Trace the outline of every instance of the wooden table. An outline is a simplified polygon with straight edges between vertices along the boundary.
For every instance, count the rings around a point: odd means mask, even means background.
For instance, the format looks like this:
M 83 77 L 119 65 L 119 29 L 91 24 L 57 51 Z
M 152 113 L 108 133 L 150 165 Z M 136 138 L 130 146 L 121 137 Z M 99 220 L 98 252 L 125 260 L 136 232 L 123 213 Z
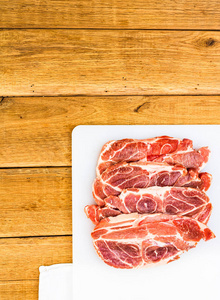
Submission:
M 28 0 L 0 0 L 0 48 L 0 128 L 0 299 L 37 299 L 38 287 L 38 266 L 71 262 L 71 130 L 79 124 L 220 124 L 220 12 L 218 0 L 191 1 L 187 0 L 182 1 L 118 0 L 66 0 L 48 1 Z

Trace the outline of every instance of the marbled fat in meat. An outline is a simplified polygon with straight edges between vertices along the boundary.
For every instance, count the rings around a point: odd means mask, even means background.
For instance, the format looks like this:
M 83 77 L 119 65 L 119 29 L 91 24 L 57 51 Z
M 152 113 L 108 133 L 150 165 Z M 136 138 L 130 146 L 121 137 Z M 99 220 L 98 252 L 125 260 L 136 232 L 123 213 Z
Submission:
M 187 169 L 182 166 L 173 166 L 163 163 L 150 162 L 146 163 L 136 162 L 138 163 L 120 163 L 113 165 L 105 170 L 100 177 L 96 178 L 93 185 L 93 196 L 98 205 L 103 206 L 105 205 L 104 199 L 110 195 L 117 196 L 121 193 L 123 189 L 136 188 L 145 188 L 153 186 L 180 186 L 198 188 L 206 191 L 209 187 L 211 183 L 211 175 L 207 173 L 199 173 L 193 169 Z
M 141 189 L 133 188 L 125 190 L 118 196 L 111 195 L 104 199 L 105 206 L 101 207 L 97 205 L 89 205 L 85 207 L 85 211 L 88 217 L 96 224 L 102 219 L 106 217 L 115 216 L 123 213 L 127 214 L 136 212 L 141 214 L 148 213 L 163 213 L 189 216 L 207 224 L 212 210 L 212 206 L 207 195 L 202 190 L 186 187 L 167 187 L 153 187 Z
M 102 149 L 98 161 L 96 171 L 98 177 L 109 167 L 113 164 L 121 162 L 133 162 L 138 161 L 149 162 L 147 161 L 163 162 L 174 165 L 175 164 L 180 164 L 188 168 L 195 168 L 201 170 L 207 162 L 209 157 L 210 150 L 206 147 L 201 148 L 198 150 L 194 150 L 192 141 L 188 139 L 183 139 L 183 140 L 167 136 L 162 136 L 149 139 L 144 139 L 140 140 L 134 139 L 124 139 L 116 141 L 110 141 L 105 144 Z
M 96 226 L 91 234 L 94 246 L 98 254 L 105 263 L 113 267 L 118 268 L 130 269 L 135 268 L 145 267 L 158 264 L 164 264 L 174 260 L 178 259 L 181 254 L 196 246 L 201 239 L 208 240 L 216 237 L 206 225 L 188 217 L 163 214 L 146 214 L 142 215 L 135 213 L 133 214 L 122 215 L 115 217 L 105 218 Z

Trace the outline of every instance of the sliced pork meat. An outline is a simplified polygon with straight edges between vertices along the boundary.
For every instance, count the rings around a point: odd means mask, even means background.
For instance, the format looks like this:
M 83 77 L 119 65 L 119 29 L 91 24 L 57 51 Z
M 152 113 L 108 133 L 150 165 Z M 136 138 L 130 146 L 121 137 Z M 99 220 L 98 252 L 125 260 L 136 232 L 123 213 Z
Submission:
M 187 139 L 180 139 L 167 136 L 158 137 L 149 139 L 138 140 L 136 139 L 124 139 L 116 141 L 110 141 L 105 144 L 102 149 L 98 160 L 97 169 L 97 177 L 107 168 L 113 164 L 124 161 L 125 162 L 131 162 L 138 161 L 143 159 L 148 160 L 148 157 L 156 158 L 156 157 L 177 151 L 186 151 L 193 150 L 193 144 L 191 140 Z
M 85 212 L 95 225 L 103 218 L 118 215 L 122 213 L 127 214 L 137 212 L 141 214 L 150 213 L 161 213 L 181 215 L 185 215 L 196 219 L 206 224 L 208 221 L 212 210 L 212 206 L 207 195 L 202 191 L 197 189 L 181 187 L 149 187 L 151 188 L 139 189 L 131 189 L 123 190 L 119 196 L 110 196 L 104 199 L 105 206 L 102 208 L 97 205 L 89 205 L 85 207 Z
M 159 264 L 164 264 L 174 260 L 178 259 L 181 254 L 196 246 L 201 239 L 208 240 L 215 237 L 211 230 L 204 224 L 188 217 L 178 216 L 174 215 L 160 214 L 143 215 L 135 213 L 133 214 L 124 214 L 119 216 L 104 219 L 96 226 L 91 234 L 94 246 L 98 254 L 105 263 L 116 268 L 128 269 L 144 267 Z
M 208 189 L 211 183 L 211 175 L 207 173 L 199 173 L 193 169 L 187 170 L 185 167 L 177 165 L 173 166 L 163 163 L 150 162 L 146 163 L 139 162 L 135 163 L 123 163 L 123 162 L 111 166 L 104 171 L 101 176 L 96 178 L 93 185 L 93 196 L 98 205 L 103 206 L 105 205 L 104 199 L 110 195 L 117 196 L 121 193 L 123 189 L 134 188 L 145 188 L 153 186 L 180 186 L 198 188 L 205 191 Z
M 208 162 L 210 151 L 208 147 L 203 147 L 197 150 L 177 151 L 173 153 L 160 156 L 156 158 L 152 159 L 148 159 L 148 161 L 150 160 L 156 162 L 164 162 L 172 165 L 179 164 L 180 164 L 187 168 L 194 168 L 200 171 L 205 165 Z
M 108 206 L 101 207 L 97 205 L 87 205 L 86 207 L 85 205 L 84 211 L 89 219 L 95 224 L 98 224 L 100 221 L 101 220 L 107 217 L 111 217 L 119 215 L 122 213 L 121 211 L 115 208 L 112 208 Z M 116 196 L 111 196 L 114 197 Z
M 98 160 L 96 172 L 99 177 L 107 168 L 113 164 L 121 162 L 133 162 L 142 160 L 143 162 L 150 161 L 165 162 L 171 164 L 181 164 L 188 168 L 195 168 L 200 170 L 208 160 L 210 150 L 206 147 L 202 148 L 197 151 L 193 149 L 193 144 L 191 140 L 187 139 L 183 139 L 183 140 L 167 136 L 156 137 L 156 138 L 140 140 L 132 139 L 126 139 L 115 141 L 110 141 L 105 144 L 102 149 Z

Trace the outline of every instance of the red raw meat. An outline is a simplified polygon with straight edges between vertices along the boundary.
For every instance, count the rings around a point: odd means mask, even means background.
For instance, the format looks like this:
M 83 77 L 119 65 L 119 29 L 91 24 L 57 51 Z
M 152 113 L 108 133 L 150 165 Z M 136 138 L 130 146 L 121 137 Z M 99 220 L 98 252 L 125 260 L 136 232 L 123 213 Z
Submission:
M 187 217 L 173 215 L 161 214 L 141 215 L 136 213 L 124 215 L 104 219 L 96 226 L 91 234 L 94 246 L 98 254 L 105 263 L 116 268 L 130 269 L 159 264 L 164 264 L 179 258 L 179 255 L 192 248 L 202 239 L 207 240 L 214 238 L 215 236 L 207 226 L 191 218 Z
M 170 164 L 181 164 L 188 168 L 196 168 L 201 169 L 208 160 L 209 152 L 209 148 L 205 147 L 197 151 L 193 149 L 193 145 L 191 140 L 187 139 L 183 139 L 183 140 L 167 136 L 156 137 L 156 138 L 140 140 L 132 139 L 125 139 L 117 141 L 110 141 L 105 144 L 102 149 L 98 160 L 96 172 L 97 170 L 97 176 L 103 173 L 103 171 L 113 164 L 121 162 L 132 162 L 141 160 L 146 161 L 151 161 L 166 162 Z
M 104 199 L 110 195 L 117 196 L 121 193 L 123 189 L 134 188 L 145 188 L 153 186 L 181 186 L 197 188 L 206 191 L 209 187 L 211 183 L 211 175 L 207 173 L 202 173 L 198 174 L 198 172 L 192 169 L 187 170 L 185 167 L 176 165 L 172 166 L 164 163 L 156 163 L 152 162 L 144 163 L 139 162 L 133 163 L 123 163 L 123 162 L 111 166 L 104 171 L 100 177 L 96 178 L 93 185 L 93 195 L 98 205 L 103 206 L 105 205 Z
M 85 212 L 90 219 L 96 224 L 103 218 L 118 215 L 122 213 L 127 214 L 137 212 L 141 214 L 148 213 L 163 213 L 190 216 L 207 225 L 212 210 L 212 206 L 207 195 L 202 191 L 197 189 L 181 187 L 149 187 L 151 188 L 139 189 L 131 189 L 123 190 L 119 196 L 110 196 L 104 199 L 106 205 L 102 208 L 97 205 L 89 205 L 85 207 Z
M 160 156 L 154 159 L 152 159 L 152 161 L 157 162 L 164 162 L 172 165 L 179 164 L 183 165 L 187 168 L 194 168 L 198 170 L 201 170 L 205 165 L 208 162 L 210 151 L 208 147 L 203 147 L 197 150 L 181 151 L 177 151 L 173 153 Z M 149 157 L 147 161 L 151 160 Z
M 121 211 L 118 210 L 114 208 L 108 207 L 110 206 L 101 207 L 97 205 L 87 205 L 86 207 L 85 205 L 84 211 L 89 219 L 95 224 L 98 224 L 102 218 L 111 217 L 116 216 L 121 214 Z

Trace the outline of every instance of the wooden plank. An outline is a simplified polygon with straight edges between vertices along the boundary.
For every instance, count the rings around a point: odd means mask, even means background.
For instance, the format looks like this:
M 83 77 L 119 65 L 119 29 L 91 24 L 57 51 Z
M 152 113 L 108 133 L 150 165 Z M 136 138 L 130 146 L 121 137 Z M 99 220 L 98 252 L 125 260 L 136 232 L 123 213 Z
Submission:
M 187 31 L 165 31 L 113 30 L 0 30 L 0 37 L 1 42 L 0 61 L 1 68 L 0 73 L 0 95 L 4 96 L 69 95 L 123 95 L 170 94 L 216 94 L 220 93 L 219 79 L 220 75 L 220 32 L 216 31 L 203 32 Z
M 0 281 L 0 299 L 3 300 L 7 300 L 11 299 L 16 300 L 37 300 L 38 298 L 38 280 L 25 280 L 21 281 Z
M 40 168 L 28 169 L 0 169 L 0 176 L 1 187 L 0 192 L 0 237 L 30 236 L 55 235 L 63 235 L 72 234 L 72 218 L 71 195 L 71 168 Z
M 126 29 L 124 28 L 163 29 L 220 29 L 220 25 L 219 21 L 220 17 L 219 4 L 218 0 L 201 1 L 197 0 L 191 1 L 173 1 L 167 0 L 161 1 L 139 0 L 135 1 L 129 0 L 124 1 L 120 0 L 113 1 L 109 0 L 98 0 L 94 1 L 88 0 L 64 0 L 52 0 L 42 1 L 34 0 L 30 1 L 26 0 L 15 0 L 11 1 L 5 0 L 0 0 L 1 14 L 0 27 L 5 28 L 86 28 L 117 28 Z
M 72 237 L 68 236 L 60 236 L 62 237 L 26 238 L 22 238 L 0 239 L 0 258 L 1 256 L 0 265 L 1 269 L 0 276 L 0 281 L 25 280 L 38 279 L 39 275 L 39 267 L 42 265 L 50 265 L 60 263 L 72 263 Z
M 55 166 L 71 166 L 71 132 L 74 127 L 80 124 L 94 125 L 97 124 L 109 125 L 118 124 L 157 124 L 220 124 L 220 96 L 153 96 L 147 97 L 122 96 L 120 97 L 49 97 L 19 98 L 5 98 L 0 105 L 1 122 L 0 123 L 0 139 L 1 143 L 0 152 L 0 167 Z

